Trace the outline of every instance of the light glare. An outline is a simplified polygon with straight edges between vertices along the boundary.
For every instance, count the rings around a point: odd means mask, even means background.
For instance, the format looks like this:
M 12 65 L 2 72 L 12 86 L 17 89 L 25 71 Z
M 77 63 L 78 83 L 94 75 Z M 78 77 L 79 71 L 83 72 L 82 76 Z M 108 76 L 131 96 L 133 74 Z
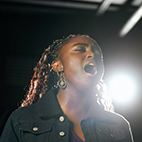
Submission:
M 111 80 L 108 85 L 109 91 L 110 89 L 111 96 L 113 100 L 121 103 L 130 101 L 133 99 L 136 90 L 136 86 L 134 82 L 131 78 L 126 75 L 116 75 L 118 76 L 114 76 Z

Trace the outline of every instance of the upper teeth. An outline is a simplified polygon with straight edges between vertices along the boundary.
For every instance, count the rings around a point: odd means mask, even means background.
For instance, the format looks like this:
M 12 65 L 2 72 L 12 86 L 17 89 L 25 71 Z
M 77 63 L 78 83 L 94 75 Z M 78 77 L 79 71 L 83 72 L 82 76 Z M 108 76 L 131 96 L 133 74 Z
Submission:
M 92 63 L 87 64 L 90 65 L 94 66 L 94 64 Z

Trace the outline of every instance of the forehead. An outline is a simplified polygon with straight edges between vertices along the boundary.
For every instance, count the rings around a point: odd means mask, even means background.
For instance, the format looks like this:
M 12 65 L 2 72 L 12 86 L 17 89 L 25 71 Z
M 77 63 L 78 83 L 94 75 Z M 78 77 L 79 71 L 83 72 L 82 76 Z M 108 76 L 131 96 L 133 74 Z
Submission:
M 75 45 L 79 43 L 83 43 L 87 44 L 91 46 L 91 48 L 96 50 L 100 53 L 102 53 L 102 52 L 96 41 L 88 37 L 81 36 L 77 36 L 77 37 L 72 38 L 68 40 L 64 43 L 63 44 L 62 48 L 60 50 L 58 56 L 59 54 L 59 56 L 64 54 L 71 50 L 74 46 Z
M 93 47 L 96 51 L 96 53 L 101 54 L 102 57 L 102 53 L 101 49 L 95 40 L 91 38 L 83 36 L 78 36 L 73 38 L 72 38 L 68 40 L 64 43 L 63 44 L 62 48 L 60 50 L 58 56 L 59 54 L 59 57 L 64 55 L 64 54 L 69 52 L 70 51 L 71 51 L 74 46 L 75 45 L 79 43 L 84 43 L 90 45 L 93 50 Z
M 98 46 L 96 42 L 92 39 L 88 37 L 80 36 L 76 37 L 75 37 L 68 40 L 66 44 L 71 44 L 82 43 L 86 43 L 91 45 L 92 46 L 96 46 L 97 47 Z
M 72 38 L 66 41 L 63 45 L 60 51 L 60 54 L 62 52 L 66 52 L 72 48 L 75 44 L 80 43 L 84 43 L 89 45 L 93 47 L 91 48 L 94 48 L 100 51 L 101 53 L 101 50 L 97 43 L 96 42 L 96 41 L 88 37 L 81 36 L 77 36 L 77 37 Z

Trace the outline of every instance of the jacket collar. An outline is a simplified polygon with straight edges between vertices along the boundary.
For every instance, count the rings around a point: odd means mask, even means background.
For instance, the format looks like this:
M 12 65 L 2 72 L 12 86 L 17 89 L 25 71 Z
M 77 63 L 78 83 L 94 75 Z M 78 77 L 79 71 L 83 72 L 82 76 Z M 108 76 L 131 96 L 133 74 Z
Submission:
M 52 89 L 48 91 L 40 100 L 37 105 L 38 105 L 38 113 L 39 117 L 43 119 L 47 119 L 53 117 L 58 116 L 64 113 L 62 111 L 60 107 L 60 106 L 56 97 L 56 95 L 58 92 L 58 90 L 56 89 Z
M 40 100 L 37 104 L 38 105 L 37 109 L 38 107 L 38 113 L 39 117 L 43 119 L 47 119 L 53 117 L 57 117 L 61 115 L 63 115 L 63 111 L 61 109 L 56 96 L 58 92 L 58 90 L 56 89 L 52 89 L 48 91 Z M 104 113 L 104 109 L 96 103 L 95 103 L 90 107 L 90 111 L 89 109 L 87 119 L 94 118 L 98 119 L 99 115 L 105 114 Z

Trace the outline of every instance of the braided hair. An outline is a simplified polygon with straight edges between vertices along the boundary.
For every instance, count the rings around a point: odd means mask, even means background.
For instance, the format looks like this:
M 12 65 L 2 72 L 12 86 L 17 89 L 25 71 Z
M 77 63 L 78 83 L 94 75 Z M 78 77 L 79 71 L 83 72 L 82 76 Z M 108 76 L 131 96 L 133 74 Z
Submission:
M 57 84 L 58 78 L 57 74 L 52 68 L 52 63 L 57 59 L 59 51 L 64 46 L 62 45 L 66 44 L 69 39 L 79 36 L 86 37 L 94 40 L 87 35 L 83 35 L 77 34 L 79 35 L 70 35 L 67 37 L 63 37 L 62 39 L 58 39 L 54 41 L 53 41 L 52 45 L 49 45 L 45 50 L 40 59 L 38 63 L 34 69 L 34 73 L 32 78 L 30 82 L 29 89 L 26 95 L 25 94 L 25 99 L 22 101 L 21 106 L 22 107 L 33 104 L 34 103 L 38 101 L 43 95 L 47 93 L 47 91 L 53 88 Z M 110 101 L 110 100 L 104 92 L 103 86 L 105 85 L 103 81 L 100 81 L 96 87 L 95 91 L 96 93 L 97 101 L 104 106 L 104 109 L 111 111 L 113 107 Z M 57 89 L 59 89 L 58 87 Z

